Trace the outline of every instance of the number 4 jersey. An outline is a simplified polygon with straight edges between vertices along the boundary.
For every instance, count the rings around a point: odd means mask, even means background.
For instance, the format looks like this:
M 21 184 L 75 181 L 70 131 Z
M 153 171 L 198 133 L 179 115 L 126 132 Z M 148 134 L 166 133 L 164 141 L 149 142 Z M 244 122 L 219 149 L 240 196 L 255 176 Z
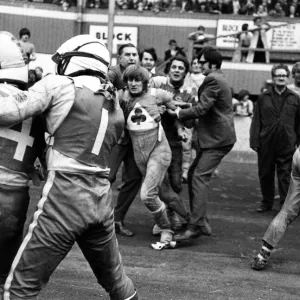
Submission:
M 34 163 L 37 157 L 42 157 L 45 148 L 44 131 L 44 124 L 41 116 L 30 118 L 10 127 L 0 127 L 0 184 L 3 184 L 17 186 L 27 186 L 29 178 L 34 169 Z M 0 85 L 0 95 L 3 97 L 7 97 L 10 95 L 14 95 L 9 88 L 7 89 L 8 85 Z
M 64 76 L 54 75 L 48 75 L 38 82 L 26 92 L 19 91 L 13 95 L 7 98 L 0 95 L 0 127 L 12 125 L 36 115 L 44 113 L 47 132 L 50 134 L 50 144 L 51 146 L 47 152 L 47 166 L 48 170 L 66 171 L 68 172 L 101 173 L 105 176 L 108 176 L 109 170 L 107 166 L 108 156 L 112 148 L 116 144 L 122 133 L 124 125 L 124 118 L 123 113 L 114 97 L 103 96 L 108 91 L 96 92 L 100 89 L 104 87 L 98 78 L 90 76 L 80 76 L 72 78 Z

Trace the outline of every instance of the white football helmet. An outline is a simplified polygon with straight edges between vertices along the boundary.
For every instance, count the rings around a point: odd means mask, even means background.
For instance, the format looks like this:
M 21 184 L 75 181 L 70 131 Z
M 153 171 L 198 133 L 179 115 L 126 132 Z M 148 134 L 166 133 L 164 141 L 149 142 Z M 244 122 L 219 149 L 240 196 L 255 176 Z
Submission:
M 86 70 L 90 70 L 98 72 L 105 78 L 107 74 L 110 61 L 110 56 L 109 52 L 104 44 L 97 39 L 90 35 L 86 34 L 84 35 L 79 35 L 72 38 L 67 41 L 59 47 L 56 53 L 52 56 L 52 60 L 57 64 L 56 72 L 60 75 L 72 76 L 79 75 L 82 71 Z
M 10 33 L 6 31 L 0 31 L 0 82 L 4 82 L 16 84 L 20 85 L 27 85 L 28 81 L 28 64 L 26 64 L 26 56 L 25 52 L 20 45 L 15 37 Z

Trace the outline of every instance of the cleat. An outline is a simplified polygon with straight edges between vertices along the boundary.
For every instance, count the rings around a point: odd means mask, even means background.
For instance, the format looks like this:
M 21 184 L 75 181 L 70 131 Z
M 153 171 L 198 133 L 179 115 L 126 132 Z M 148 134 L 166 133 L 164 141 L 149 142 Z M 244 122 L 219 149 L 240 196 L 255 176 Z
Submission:
M 251 268 L 255 270 L 262 270 L 266 268 L 268 264 L 268 259 L 263 258 L 259 253 L 256 257 L 255 256 L 251 262 Z
M 178 243 L 175 241 L 169 241 L 171 242 L 167 242 L 161 243 L 163 242 L 158 242 L 151 244 L 151 246 L 154 250 L 159 251 L 163 250 L 164 249 L 173 249 L 177 247 Z

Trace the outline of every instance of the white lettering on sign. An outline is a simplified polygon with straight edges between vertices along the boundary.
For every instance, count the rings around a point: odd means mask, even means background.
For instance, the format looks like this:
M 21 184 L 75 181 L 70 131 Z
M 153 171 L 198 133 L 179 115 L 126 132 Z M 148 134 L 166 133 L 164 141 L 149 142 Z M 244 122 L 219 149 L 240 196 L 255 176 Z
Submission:
M 34 138 L 30 136 L 30 134 L 32 123 L 32 118 L 25 120 L 22 123 L 22 125 L 21 132 L 16 131 L 9 128 L 1 129 L 0 130 L 0 137 L 1 137 L 17 142 L 17 145 L 16 150 L 14 155 L 14 159 L 21 161 L 23 161 L 23 160 L 27 146 L 32 147 L 34 142 Z
M 102 112 L 100 125 L 98 131 L 95 141 L 94 145 L 91 152 L 96 155 L 99 155 L 100 150 L 104 139 L 108 124 L 108 112 L 106 109 L 102 108 Z
M 242 29 L 242 25 L 247 23 L 250 27 L 253 23 L 253 21 L 249 20 L 236 20 L 224 19 L 220 19 L 218 20 L 217 31 L 217 36 L 223 36 L 225 37 L 221 37 L 216 40 L 216 46 L 219 47 L 224 47 L 229 48 L 234 47 L 238 47 L 239 42 L 237 38 L 234 36 L 230 36 L 230 35 L 241 31 Z

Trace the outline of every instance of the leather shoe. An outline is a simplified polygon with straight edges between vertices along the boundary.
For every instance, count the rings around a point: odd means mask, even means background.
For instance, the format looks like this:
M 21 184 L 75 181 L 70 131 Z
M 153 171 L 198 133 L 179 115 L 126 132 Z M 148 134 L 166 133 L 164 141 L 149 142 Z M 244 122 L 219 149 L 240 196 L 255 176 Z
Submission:
M 206 218 L 203 224 L 204 225 L 199 226 L 200 232 L 201 230 L 202 235 L 210 236 L 212 233 L 212 229 L 207 220 Z
M 128 237 L 132 237 L 134 234 L 133 232 L 128 229 L 124 226 L 123 222 L 119 221 L 116 221 L 115 224 L 115 230 L 117 234 Z
M 264 204 L 261 204 L 257 209 L 256 211 L 260 213 L 264 213 L 265 212 L 273 210 L 271 209 L 273 208 L 269 206 Z
M 189 229 L 187 229 L 181 233 L 178 234 L 174 236 L 175 241 L 181 241 L 193 239 L 200 237 L 202 234 L 203 233 L 199 230 Z

